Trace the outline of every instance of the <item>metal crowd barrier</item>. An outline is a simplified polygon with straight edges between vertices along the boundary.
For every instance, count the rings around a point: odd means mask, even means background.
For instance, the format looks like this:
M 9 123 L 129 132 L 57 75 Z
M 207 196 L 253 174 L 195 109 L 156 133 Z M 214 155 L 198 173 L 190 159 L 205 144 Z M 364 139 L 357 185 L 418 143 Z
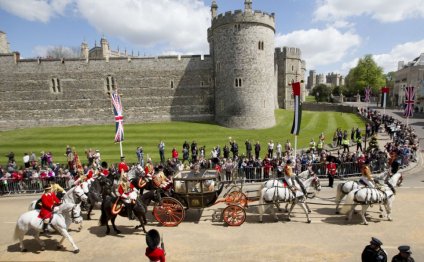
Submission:
M 229 177 L 227 177 L 225 169 L 221 171 L 221 177 L 222 181 L 236 181 L 243 180 L 247 182 L 259 182 L 282 177 L 284 176 L 283 170 L 278 170 L 278 168 L 270 167 L 272 168 L 260 167 L 242 167 L 244 168 L 234 169 Z M 361 172 L 360 165 L 354 162 L 345 162 L 337 165 L 337 173 L 336 178 L 344 178 L 356 176 L 360 176 Z M 326 163 L 312 163 L 312 169 L 315 174 L 320 178 L 326 178 Z M 377 161 L 371 161 L 370 166 L 372 173 L 379 173 L 385 171 L 385 163 L 380 163 Z M 308 165 L 302 165 L 298 173 L 295 167 L 293 170 L 296 174 L 307 170 Z
M 48 179 L 30 178 L 20 180 L 10 179 L 6 179 L 2 178 L 0 181 L 0 194 L 3 195 L 19 194 L 26 193 L 40 193 L 44 191 L 44 186 L 50 183 Z M 63 188 L 66 190 L 70 188 L 69 178 L 59 177 L 55 177 L 53 180 Z

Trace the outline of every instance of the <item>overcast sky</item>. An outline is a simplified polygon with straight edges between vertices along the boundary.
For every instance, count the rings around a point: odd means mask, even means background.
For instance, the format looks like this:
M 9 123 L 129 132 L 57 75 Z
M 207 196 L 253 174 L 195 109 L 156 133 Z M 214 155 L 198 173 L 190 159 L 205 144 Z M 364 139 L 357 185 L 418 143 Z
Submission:
M 6 32 L 12 50 L 21 52 L 21 56 L 29 58 L 43 55 L 49 46 L 79 47 L 84 40 L 92 47 L 103 35 L 107 38 L 112 49 L 126 50 L 130 53 L 152 56 L 167 54 L 208 54 L 207 29 L 210 25 L 210 0 L 188 0 L 0 0 L 0 31 Z M 307 70 L 315 69 L 317 73 L 338 72 L 346 74 L 350 68 L 356 65 L 357 59 L 371 53 L 379 65 L 383 67 L 385 72 L 396 70 L 398 60 L 410 61 L 424 52 L 424 0 L 253 0 L 253 9 L 276 14 L 276 29 L 275 46 L 301 47 L 303 59 L 307 62 Z M 218 13 L 244 8 L 244 0 L 218 0 Z

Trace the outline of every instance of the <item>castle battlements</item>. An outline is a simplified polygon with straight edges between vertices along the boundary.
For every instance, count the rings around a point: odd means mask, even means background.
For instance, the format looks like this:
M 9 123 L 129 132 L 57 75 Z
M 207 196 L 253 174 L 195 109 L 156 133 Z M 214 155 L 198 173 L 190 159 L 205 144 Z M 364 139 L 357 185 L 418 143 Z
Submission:
M 301 60 L 301 51 L 299 48 L 291 47 L 281 47 L 283 48 L 278 47 L 274 49 L 277 55 L 278 56 L 282 56 L 288 58 Z
M 212 28 L 216 28 L 224 25 L 238 23 L 256 23 L 265 25 L 271 28 L 275 31 L 275 16 L 273 12 L 271 14 L 257 10 L 254 11 L 246 10 L 244 12 L 241 10 L 236 10 L 234 11 L 229 11 L 222 14 L 222 13 L 212 19 Z

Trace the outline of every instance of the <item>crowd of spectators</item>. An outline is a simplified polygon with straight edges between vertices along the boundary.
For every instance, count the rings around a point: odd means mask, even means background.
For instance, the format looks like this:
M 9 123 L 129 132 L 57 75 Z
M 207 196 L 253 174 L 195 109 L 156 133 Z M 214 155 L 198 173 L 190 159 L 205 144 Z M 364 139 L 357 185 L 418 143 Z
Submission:
M 181 156 L 177 148 L 172 149 L 170 158 L 165 159 L 165 141 L 160 141 L 158 148 L 161 161 L 158 165 L 165 167 L 171 172 L 179 169 L 187 169 L 197 164 L 202 168 L 215 168 L 220 170 L 223 179 L 230 180 L 236 178 L 243 178 L 249 181 L 267 179 L 271 177 L 282 177 L 285 163 L 290 159 L 293 164 L 293 171 L 298 174 L 303 171 L 309 169 L 322 176 L 326 175 L 326 165 L 330 160 L 337 164 L 337 173 L 341 178 L 345 175 L 359 174 L 361 165 L 368 159 L 371 164 L 371 169 L 376 172 L 381 171 L 390 166 L 393 172 L 407 166 L 410 161 L 416 161 L 416 153 L 418 146 L 418 139 L 412 128 L 407 126 L 387 115 L 382 115 L 377 111 L 360 109 L 359 113 L 369 120 L 363 133 L 359 127 L 352 127 L 350 131 L 338 128 L 334 133 L 332 143 L 326 140 L 324 132 L 319 135 L 317 142 L 312 138 L 308 148 L 298 150 L 294 156 L 294 148 L 288 139 L 285 144 L 271 140 L 264 146 L 258 142 L 244 141 L 244 149 L 240 150 L 238 142 L 230 137 L 229 142 L 222 147 L 218 145 L 213 147 L 208 154 L 205 146 L 198 146 L 196 140 L 189 144 L 186 140 L 181 147 Z M 15 155 L 12 151 L 7 155 L 8 161 L 6 166 L 0 166 L 0 195 L 9 192 L 22 192 L 26 190 L 41 190 L 46 181 L 60 178 L 65 182 L 64 187 L 69 188 L 78 177 L 87 173 L 91 169 L 100 168 L 101 158 L 99 150 L 89 149 L 85 151 L 86 160 L 84 166 L 75 149 L 67 146 L 65 152 L 67 163 L 54 163 L 52 152 L 41 152 L 40 156 L 36 157 L 35 153 L 25 153 L 22 159 L 23 166 L 18 166 L 15 159 Z M 377 141 L 375 134 L 386 131 L 393 141 L 379 147 L 371 143 Z M 143 147 L 136 148 L 137 164 L 144 166 L 146 162 L 151 162 L 151 158 L 145 161 Z M 115 173 L 116 165 L 111 164 L 109 168 L 111 173 Z M 361 145 L 368 140 L 369 144 L 367 149 Z

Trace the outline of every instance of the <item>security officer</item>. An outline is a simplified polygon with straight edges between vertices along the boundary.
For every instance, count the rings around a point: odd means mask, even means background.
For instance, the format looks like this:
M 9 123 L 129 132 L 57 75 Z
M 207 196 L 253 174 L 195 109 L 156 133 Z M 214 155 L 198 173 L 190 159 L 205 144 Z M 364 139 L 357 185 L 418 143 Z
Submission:
M 381 247 L 383 244 L 380 240 L 374 237 L 373 236 L 370 242 L 370 245 L 367 245 L 363 251 L 361 256 L 362 262 L 387 262 L 387 255 L 386 253 Z
M 404 246 L 400 246 L 398 247 L 399 253 L 392 258 L 392 262 L 415 262 L 415 261 L 411 256 L 412 253 L 409 246 L 405 245 Z

